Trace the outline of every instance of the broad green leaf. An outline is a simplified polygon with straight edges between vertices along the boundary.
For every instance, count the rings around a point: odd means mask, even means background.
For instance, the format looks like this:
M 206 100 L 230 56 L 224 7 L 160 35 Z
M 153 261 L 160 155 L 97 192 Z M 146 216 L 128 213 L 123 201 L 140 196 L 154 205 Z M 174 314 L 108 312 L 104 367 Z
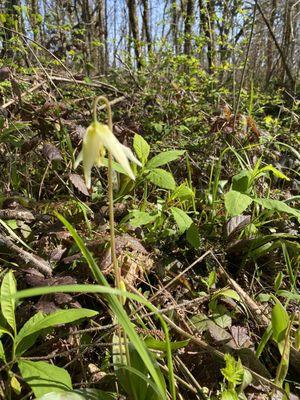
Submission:
M 14 296 L 16 292 L 16 282 L 12 271 L 9 271 L 4 277 L 2 281 L 1 288 L 1 310 L 3 315 L 7 322 L 13 330 L 15 333 L 16 331 L 15 310 L 16 302 Z
M 232 178 L 232 190 L 244 193 L 247 192 L 250 187 L 251 176 L 252 176 L 251 172 L 248 170 L 244 170 L 239 173 Z
M 37 399 L 35 400 L 86 400 L 87 398 L 73 391 L 68 391 L 70 392 L 62 392 L 60 393 L 56 392 L 52 392 L 48 393 Z M 98 399 L 98 397 L 94 399 Z
M 81 308 L 82 309 L 77 309 L 59 310 L 49 315 L 45 315 L 40 312 L 35 315 L 28 320 L 21 329 L 18 334 L 15 341 L 15 345 L 17 349 L 17 355 L 21 354 L 25 351 L 33 344 L 37 337 L 36 334 L 40 333 L 44 329 L 56 326 L 60 324 L 65 324 L 73 322 L 83 318 L 90 318 L 98 314 L 98 312 L 92 310 Z M 25 338 L 30 339 L 24 343 Z
M 264 207 L 264 208 L 275 211 L 282 212 L 292 215 L 294 215 L 300 222 L 300 211 L 297 210 L 289 206 L 284 202 L 279 200 L 268 199 L 264 199 L 254 198 L 253 200 L 257 203 Z
M 186 232 L 186 238 L 189 243 L 196 249 L 200 247 L 201 241 L 199 232 L 198 228 L 195 223 L 192 223 L 189 227 Z
M 30 387 L 36 397 L 42 396 L 50 392 L 63 392 L 68 390 L 72 390 L 72 385 L 71 378 L 68 372 L 64 369 L 53 365 L 43 361 L 37 361 L 37 362 L 26 360 L 20 359 L 18 362 L 18 366 L 20 370 L 22 376 L 26 382 Z
M 152 223 L 158 218 L 158 214 L 152 215 L 146 212 L 141 211 L 137 210 L 134 210 L 130 212 L 130 214 L 132 217 L 130 220 L 130 224 L 134 227 L 138 227 Z
M 36 400 L 115 400 L 117 397 L 117 395 L 113 393 L 105 392 L 101 390 L 95 389 L 82 389 L 80 390 L 64 392 L 59 393 L 55 392 L 48 393 L 41 397 Z
M 185 184 L 181 184 L 181 185 L 177 187 L 174 191 L 172 195 L 172 199 L 178 199 L 181 201 L 190 200 L 195 197 L 195 195 L 192 189 Z
M 259 170 L 259 174 L 266 172 L 271 172 L 277 177 L 281 179 L 290 180 L 287 176 L 280 171 L 278 169 L 271 165 L 268 165 L 260 169 Z
M 150 147 L 148 143 L 146 141 L 141 135 L 135 134 L 133 142 L 133 146 L 136 153 L 139 159 L 144 166 L 146 164 L 150 151 Z
M 175 220 L 177 225 L 178 225 L 179 231 L 180 234 L 184 233 L 193 223 L 193 221 L 189 215 L 184 211 L 176 207 L 171 207 L 171 212 Z
M 288 314 L 286 310 L 280 302 L 276 299 L 275 298 L 275 303 L 276 303 L 272 310 L 271 317 L 272 326 L 273 334 L 273 338 L 278 344 L 282 342 L 284 340 L 285 336 L 286 329 L 288 328 L 289 322 L 289 318 Z
M 159 168 L 156 168 L 151 170 L 149 174 L 147 175 L 147 179 L 152 183 L 157 186 L 164 189 L 174 190 L 176 185 L 173 175 L 169 172 Z
M 169 150 L 171 151 L 166 151 L 162 152 L 155 156 L 150 160 L 148 162 L 146 165 L 146 168 L 151 170 L 158 167 L 165 165 L 168 163 L 177 159 L 184 154 L 185 150 Z
M 234 216 L 239 215 L 244 212 L 247 208 L 252 202 L 252 198 L 247 195 L 244 194 L 237 191 L 232 190 L 228 192 L 224 195 L 225 201 L 225 205 L 226 209 L 231 216 Z
M 214 293 L 214 294 L 211 301 L 214 302 L 220 297 L 222 296 L 231 298 L 237 301 L 240 301 L 240 297 L 237 292 L 231 289 L 222 289 L 218 291 Z

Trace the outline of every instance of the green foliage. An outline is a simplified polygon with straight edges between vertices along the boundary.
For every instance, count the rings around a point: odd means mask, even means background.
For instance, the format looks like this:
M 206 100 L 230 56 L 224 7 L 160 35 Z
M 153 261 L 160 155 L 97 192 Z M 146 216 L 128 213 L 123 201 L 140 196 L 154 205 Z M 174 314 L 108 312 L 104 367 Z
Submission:
M 15 315 L 17 302 L 16 297 L 17 291 L 15 279 L 12 270 L 3 276 L 1 288 L 1 308 L 3 319 L 1 322 L 0 331 L 2 335 L 8 335 L 12 341 L 12 347 L 11 354 L 9 354 L 9 348 L 4 348 L 2 342 L 0 348 L 0 358 L 4 361 L 11 360 L 7 367 L 7 371 L 10 375 L 12 367 L 17 363 L 21 373 L 22 377 L 31 388 L 36 396 L 41 396 L 51 391 L 63 391 L 67 389 L 72 389 L 71 378 L 66 370 L 43 361 L 35 362 L 21 358 L 24 353 L 34 345 L 38 338 L 46 329 L 53 328 L 58 325 L 77 321 L 84 318 L 89 318 L 98 314 L 97 312 L 83 308 L 79 309 L 61 310 L 48 315 L 39 312 L 29 319 L 17 333 Z M 16 393 L 21 392 L 21 387 L 14 374 L 11 378 L 11 386 Z M 8 324 L 6 327 L 5 322 Z
M 71 377 L 67 371 L 61 368 L 55 366 L 43 361 L 39 361 L 19 360 L 18 364 L 21 374 L 25 381 L 31 388 L 35 396 L 39 397 L 52 391 L 61 392 L 72 389 Z

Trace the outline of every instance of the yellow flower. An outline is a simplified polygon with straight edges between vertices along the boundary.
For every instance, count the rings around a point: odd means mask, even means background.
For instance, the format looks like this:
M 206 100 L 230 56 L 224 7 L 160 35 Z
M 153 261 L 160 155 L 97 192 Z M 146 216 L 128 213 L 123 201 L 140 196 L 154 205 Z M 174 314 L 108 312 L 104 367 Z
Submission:
M 84 175 L 87 188 L 91 188 L 91 170 L 94 165 L 98 166 L 98 167 L 103 165 L 103 158 L 104 158 L 106 149 L 110 152 L 115 159 L 122 167 L 131 179 L 135 180 L 135 177 L 128 160 L 132 161 L 141 167 L 141 163 L 137 159 L 129 148 L 120 143 L 108 126 L 94 121 L 88 128 L 84 136 L 82 149 L 75 162 L 74 169 L 78 166 L 81 161 L 83 162 Z

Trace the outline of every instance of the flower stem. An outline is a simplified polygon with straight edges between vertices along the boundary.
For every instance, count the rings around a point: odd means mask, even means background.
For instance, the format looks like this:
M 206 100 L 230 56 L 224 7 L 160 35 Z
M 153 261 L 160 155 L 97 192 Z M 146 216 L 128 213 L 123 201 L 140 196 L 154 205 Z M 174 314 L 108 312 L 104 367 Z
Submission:
M 121 277 L 120 271 L 117 260 L 115 246 L 115 238 L 114 219 L 113 196 L 112 166 L 112 156 L 110 152 L 108 154 L 108 191 L 109 213 L 110 234 L 111 250 L 111 258 L 115 275 L 115 285 L 118 289 L 120 287 Z M 105 96 L 99 96 L 95 98 L 93 106 L 93 121 L 97 123 L 97 107 L 99 102 L 101 101 L 105 104 L 107 111 L 108 125 L 111 131 L 113 131 L 112 114 L 111 108 L 110 104 L 108 100 Z

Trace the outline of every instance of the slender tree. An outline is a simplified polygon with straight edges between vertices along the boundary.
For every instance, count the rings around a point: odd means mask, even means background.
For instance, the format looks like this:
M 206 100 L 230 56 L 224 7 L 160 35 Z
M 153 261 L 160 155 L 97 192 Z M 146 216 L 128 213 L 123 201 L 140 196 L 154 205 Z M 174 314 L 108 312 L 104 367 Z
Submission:
M 141 52 L 139 36 L 139 30 L 137 12 L 137 7 L 136 0 L 127 0 L 127 4 L 129 17 L 129 24 L 134 46 L 135 57 L 136 57 L 137 68 L 140 69 L 142 65 Z

